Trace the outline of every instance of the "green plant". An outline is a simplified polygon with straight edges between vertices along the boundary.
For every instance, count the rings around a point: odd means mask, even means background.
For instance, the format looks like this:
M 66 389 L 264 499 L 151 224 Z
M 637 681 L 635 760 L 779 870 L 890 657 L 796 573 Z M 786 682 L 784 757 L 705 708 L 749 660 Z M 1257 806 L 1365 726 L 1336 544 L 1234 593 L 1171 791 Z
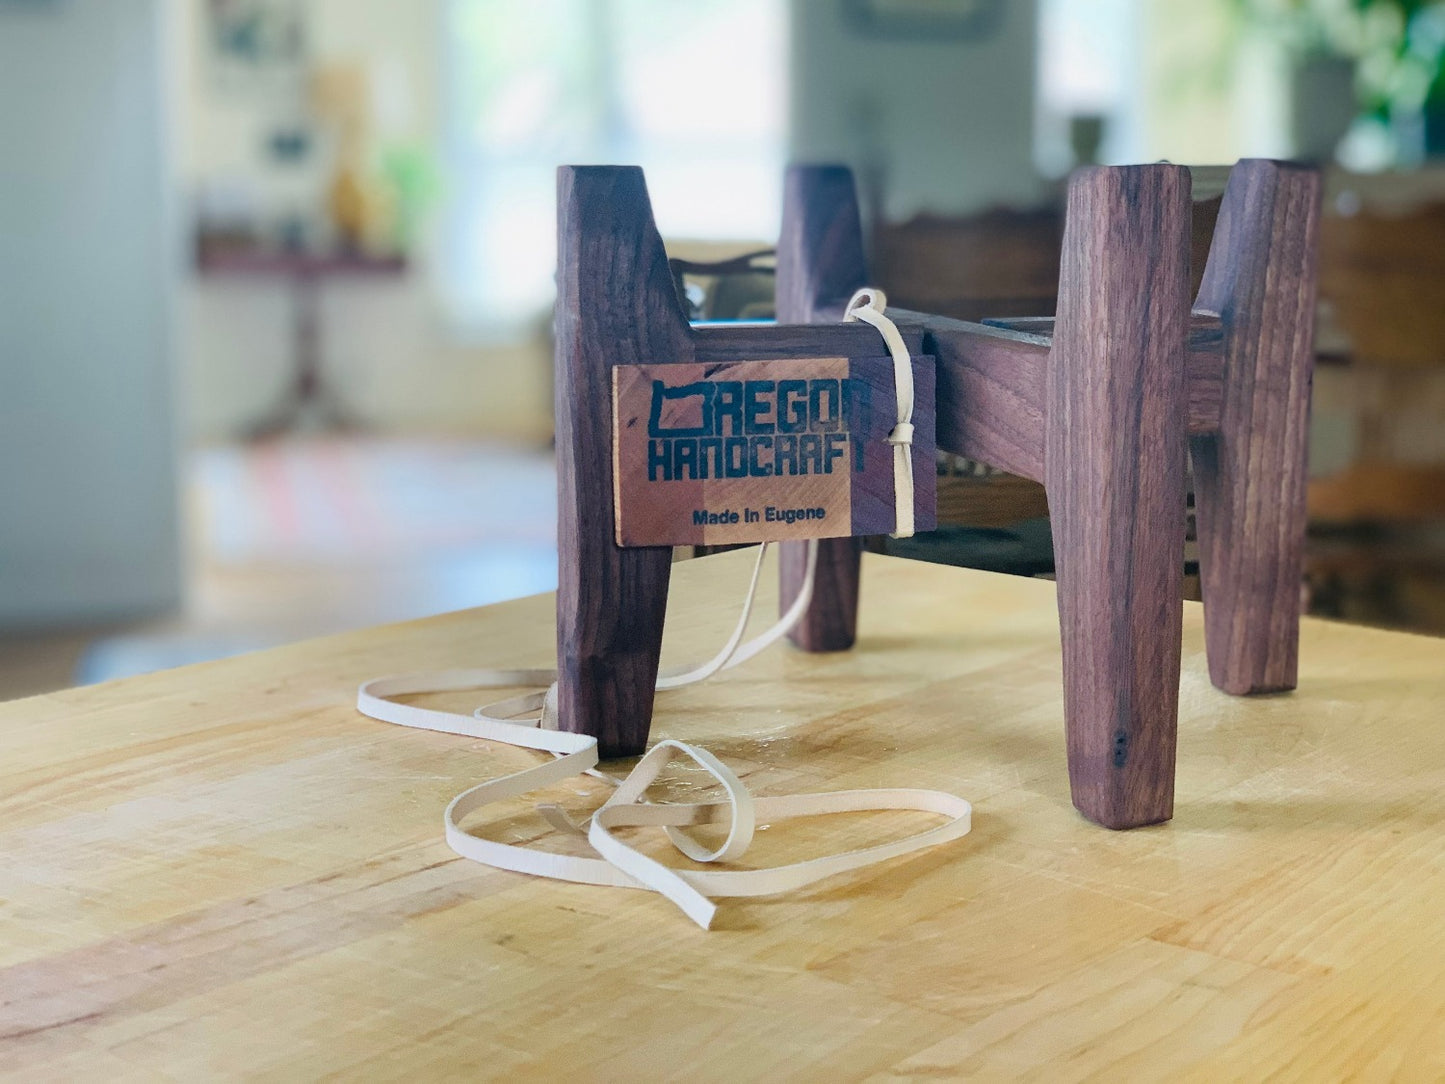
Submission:
M 1445 102 L 1442 68 L 1445 64 L 1445 0 L 1234 0 L 1246 21 L 1280 37 L 1298 55 L 1322 54 L 1346 57 L 1355 63 L 1357 93 L 1363 114 L 1385 120 L 1401 114 L 1415 113 Z

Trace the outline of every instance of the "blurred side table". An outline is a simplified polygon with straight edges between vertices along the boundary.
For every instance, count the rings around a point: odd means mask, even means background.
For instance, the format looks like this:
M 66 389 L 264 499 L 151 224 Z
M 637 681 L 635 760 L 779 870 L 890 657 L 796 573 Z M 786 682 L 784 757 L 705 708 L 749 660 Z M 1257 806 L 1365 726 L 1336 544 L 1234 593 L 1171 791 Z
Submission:
M 197 255 L 197 271 L 204 276 L 235 275 L 284 279 L 291 292 L 293 305 L 291 382 L 279 403 L 245 430 L 246 439 L 259 440 L 314 425 L 319 428 L 340 429 L 360 427 L 331 389 L 322 382 L 322 326 L 319 309 L 320 287 L 324 279 L 346 277 L 400 277 L 407 271 L 407 259 L 400 255 L 381 256 L 350 252 L 316 253 L 240 248 L 201 248 Z

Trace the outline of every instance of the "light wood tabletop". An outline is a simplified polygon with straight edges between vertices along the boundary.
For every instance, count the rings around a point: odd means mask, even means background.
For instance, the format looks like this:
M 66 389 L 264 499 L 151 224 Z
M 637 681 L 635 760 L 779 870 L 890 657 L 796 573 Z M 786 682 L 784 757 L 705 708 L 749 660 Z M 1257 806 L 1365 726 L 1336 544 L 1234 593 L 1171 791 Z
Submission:
M 870 556 L 864 562 L 861 637 L 852 653 L 810 656 L 781 647 L 704 685 L 661 695 L 653 733 L 697 741 L 732 765 L 759 794 L 901 785 L 950 789 L 975 803 L 974 831 L 964 839 L 778 898 L 723 901 L 714 930 L 705 933 L 652 893 L 554 883 L 486 869 L 456 858 L 440 838 L 443 805 L 468 784 L 537 762 L 535 753 L 370 721 L 352 708 L 356 683 L 382 673 L 453 666 L 547 664 L 555 641 L 550 596 L 318 640 L 240 658 L 0 705 L 0 1069 L 39 1078 L 195 1078 L 213 1075 L 667 1079 L 934 1077 L 1074 1079 L 1442 1079 L 1445 1058 L 1445 642 L 1306 620 L 1297 693 L 1240 700 L 1213 690 L 1206 677 L 1200 608 L 1187 603 L 1176 816 L 1168 825 L 1116 834 L 1087 823 L 1070 807 L 1064 758 L 1058 633 L 1052 584 Z M 747 554 L 732 553 L 677 566 L 663 664 L 708 656 L 725 636 L 747 577 Z M 887 813 L 796 820 L 764 830 L 748 860 L 770 865 L 934 824 L 925 814 Z M 560 845 L 526 798 L 484 823 L 495 837 Z M 600 801 L 601 784 L 578 778 L 545 793 L 575 815 Z M 482 696 L 450 694 L 426 702 L 467 709 Z

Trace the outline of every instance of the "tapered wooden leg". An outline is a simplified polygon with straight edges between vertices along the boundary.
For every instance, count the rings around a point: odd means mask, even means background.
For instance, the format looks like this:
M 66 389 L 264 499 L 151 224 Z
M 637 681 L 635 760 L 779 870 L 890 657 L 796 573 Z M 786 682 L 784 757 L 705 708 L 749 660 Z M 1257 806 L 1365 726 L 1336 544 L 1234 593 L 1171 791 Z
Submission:
M 851 172 L 842 166 L 795 166 L 787 172 L 776 281 L 777 315 L 779 323 L 808 323 L 840 320 L 848 298 L 866 283 L 866 267 L 856 193 Z M 846 650 L 854 644 L 856 633 L 861 547 L 856 538 L 821 540 L 812 604 L 789 635 L 795 645 L 807 651 Z M 806 563 L 806 543 L 794 542 L 781 544 L 780 581 L 781 608 L 786 610 L 801 589 Z
M 620 364 L 692 360 L 691 339 L 652 217 L 641 169 L 633 167 L 561 167 L 558 174 L 558 297 L 556 315 L 556 410 L 559 507 L 558 667 L 560 724 L 564 729 L 598 736 L 602 756 L 632 755 L 644 751 L 650 726 L 671 561 L 669 547 L 620 549 L 614 542 L 611 437 L 611 367 Z
M 850 649 L 855 642 L 860 582 L 861 539 L 847 538 L 820 541 L 813 599 L 803 618 L 790 633 L 793 643 L 802 650 L 816 652 L 837 651 Z M 781 588 L 785 606 L 795 598 L 803 583 L 806 567 L 807 543 L 782 543 L 780 565 Z
M 1317 171 L 1288 163 L 1246 159 L 1231 172 L 1196 308 L 1220 314 L 1224 338 L 1224 379 L 1220 430 L 1191 440 L 1209 669 L 1212 682 L 1227 693 L 1244 694 L 1292 689 L 1296 685 L 1305 521 L 1307 431 L 1312 365 L 1320 181 Z
M 1189 307 L 1190 178 L 1186 168 L 1168 165 L 1081 169 L 1070 179 L 1057 318 L 1047 381 L 1046 475 L 1058 581 L 1069 770 L 1074 805 L 1088 818 L 1112 829 L 1166 821 L 1172 816 L 1181 631 L 1186 459 L 1186 394 L 1184 375 Z

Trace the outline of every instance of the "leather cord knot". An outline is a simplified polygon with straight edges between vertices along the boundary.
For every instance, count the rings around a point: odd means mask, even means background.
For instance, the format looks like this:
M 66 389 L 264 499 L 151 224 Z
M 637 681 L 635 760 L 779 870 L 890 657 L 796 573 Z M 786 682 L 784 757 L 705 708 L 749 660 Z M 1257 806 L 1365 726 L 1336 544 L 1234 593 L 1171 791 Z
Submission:
M 854 293 L 845 310 L 844 322 L 862 321 L 874 326 L 883 337 L 893 361 L 898 422 L 885 440 L 894 447 L 895 523 L 894 538 L 906 538 L 914 535 L 914 479 L 911 449 L 913 434 L 914 386 L 911 357 L 895 323 L 886 316 L 886 293 L 876 288 L 866 287 Z

